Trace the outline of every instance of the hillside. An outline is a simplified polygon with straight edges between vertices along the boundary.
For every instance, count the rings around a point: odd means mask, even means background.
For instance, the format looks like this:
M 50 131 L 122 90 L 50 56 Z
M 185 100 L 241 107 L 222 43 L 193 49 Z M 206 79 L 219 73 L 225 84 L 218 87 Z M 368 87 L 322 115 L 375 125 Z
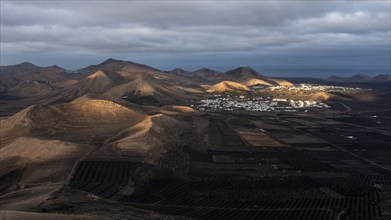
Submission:
M 25 109 L 9 118 L 1 121 L 0 134 L 0 176 L 5 177 L 6 181 L 1 178 L 0 191 L 3 195 L 10 192 L 19 191 L 22 197 L 25 188 L 30 188 L 35 194 L 29 193 L 27 198 L 21 199 L 17 206 L 21 207 L 28 204 L 36 206 L 36 200 L 41 198 L 45 201 L 51 193 L 58 190 L 65 184 L 78 160 L 95 150 L 107 140 L 118 134 L 119 132 L 144 120 L 146 116 L 136 108 L 131 109 L 106 100 L 88 100 L 88 101 L 49 106 L 43 105 L 34 105 Z M 4 202 L 4 197 L 1 204 L 3 208 L 14 201 Z M 16 198 L 19 194 L 14 194 L 12 198 Z M 34 200 L 30 201 L 30 196 L 34 196 Z M 41 190 L 37 191 L 37 185 Z
M 105 139 L 113 134 L 109 131 L 113 131 L 128 126 L 130 122 L 142 119 L 143 114 L 136 109 L 131 109 L 107 100 L 88 100 L 80 102 L 63 104 L 51 106 L 43 105 L 34 105 L 25 109 L 2 122 L 0 138 L 2 145 L 6 144 L 19 137 L 26 135 L 33 135 L 50 137 L 66 141 L 80 142 L 92 142 Z M 94 133 L 94 136 L 86 135 Z
M 0 79 L 1 83 L 0 87 L 3 93 L 15 96 L 31 96 L 42 95 L 50 93 L 60 87 L 59 84 L 63 81 L 68 79 L 68 75 L 64 69 L 55 65 L 48 67 L 42 67 L 26 62 L 20 64 L 14 65 L 4 66 L 0 66 Z
M 244 85 L 249 86 L 261 85 L 268 86 L 273 86 L 272 84 L 263 80 L 255 78 L 249 78 L 251 79 L 244 80 L 243 83 Z
M 0 66 L 0 73 L 2 77 L 5 76 L 11 76 L 18 77 L 16 76 L 34 77 L 39 76 L 42 78 L 38 78 L 42 80 L 43 78 L 48 79 L 59 79 L 59 75 L 56 74 L 61 73 L 68 71 L 67 70 L 56 65 L 51 66 L 47 67 L 40 67 L 28 62 L 22 62 L 24 63 L 14 65 L 2 66 Z
M 164 72 L 150 66 L 129 61 L 109 59 L 101 63 L 89 66 L 73 72 L 68 72 L 59 66 L 39 67 L 29 63 L 1 67 L 1 79 L 2 83 L 0 88 L 3 107 L 0 109 L 3 115 L 10 115 L 32 104 L 39 103 L 64 103 L 69 102 L 89 94 L 97 95 L 101 98 L 116 101 L 121 100 L 141 104 L 155 105 L 174 104 L 186 104 L 195 99 L 211 87 L 217 91 L 229 91 L 235 90 L 248 91 L 248 86 L 262 85 L 267 86 L 280 85 L 289 86 L 293 84 L 285 80 L 270 78 L 260 74 L 249 67 L 241 67 L 225 72 L 221 72 L 206 68 L 202 68 L 193 72 L 177 68 L 169 72 Z M 230 81 L 228 83 L 212 86 L 224 81 Z M 233 82 L 239 83 L 234 85 Z
M 278 79 L 270 78 L 269 80 L 274 82 L 278 85 L 283 86 L 292 86 L 295 85 L 287 80 L 283 79 Z
M 224 77 L 230 78 L 232 79 L 241 81 L 244 80 L 252 79 L 253 78 L 257 79 L 266 78 L 251 68 L 249 67 L 240 67 L 226 72 L 221 76 Z
M 261 85 L 266 86 L 277 85 L 288 86 L 292 85 L 291 83 L 285 80 L 275 79 L 270 78 L 265 76 L 261 74 L 249 67 L 241 67 L 225 72 L 224 74 L 220 74 L 218 77 L 219 80 L 226 80 L 238 82 L 243 84 L 247 86 Z
M 216 81 L 217 77 L 222 74 L 221 72 L 217 71 L 207 68 L 202 68 L 190 73 L 192 74 L 192 78 L 196 80 L 203 81 L 208 81 L 206 82 L 212 81 Z
M 163 104 L 174 103 L 181 100 L 188 100 L 192 98 L 191 96 L 187 95 L 185 91 L 178 88 L 177 86 L 169 84 L 149 74 L 140 74 L 136 76 L 136 79 L 132 81 L 125 84 L 120 85 L 108 90 L 104 94 L 111 97 L 121 98 L 135 103 L 152 104 Z
M 179 68 L 176 68 L 170 71 L 167 71 L 170 73 L 176 75 L 183 76 L 187 76 L 190 72 L 187 71 L 183 69 Z
M 69 98 L 74 99 L 89 93 L 96 94 L 102 94 L 111 88 L 116 86 L 127 82 L 122 76 L 115 72 L 111 71 L 106 71 L 98 70 L 98 71 L 86 77 L 80 81 L 68 87 L 61 91 L 61 95 Z
M 246 91 L 250 91 L 250 90 L 247 86 L 236 82 L 228 81 L 223 81 L 221 82 L 216 84 L 209 87 L 208 92 L 223 92 L 234 91 L 241 92 Z
M 97 65 L 91 65 L 87 67 L 78 70 L 77 72 L 81 73 L 84 75 L 89 75 L 99 70 L 122 71 L 131 72 L 151 72 L 149 73 L 156 72 L 160 72 L 160 70 L 154 68 L 147 65 L 137 63 L 129 61 L 117 60 L 110 58 Z

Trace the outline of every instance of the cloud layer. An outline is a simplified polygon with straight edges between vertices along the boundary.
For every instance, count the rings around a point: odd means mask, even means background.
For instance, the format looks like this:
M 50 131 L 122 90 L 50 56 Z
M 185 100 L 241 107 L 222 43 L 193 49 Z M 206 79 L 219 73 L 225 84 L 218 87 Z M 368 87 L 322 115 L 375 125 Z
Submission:
M 2 64 L 30 60 L 49 65 L 51 61 L 73 68 L 89 64 L 84 62 L 110 57 L 142 61 L 164 67 L 184 66 L 189 68 L 217 64 L 223 68 L 227 68 L 231 65 L 280 66 L 305 66 L 307 60 L 313 60 L 312 65 L 340 66 L 345 65 L 378 65 L 389 66 L 390 52 L 390 1 L 260 1 L 183 1 L 116 1 L 112 2 L 96 1 L 1 1 L 1 50 Z M 225 60 L 230 64 L 224 66 Z

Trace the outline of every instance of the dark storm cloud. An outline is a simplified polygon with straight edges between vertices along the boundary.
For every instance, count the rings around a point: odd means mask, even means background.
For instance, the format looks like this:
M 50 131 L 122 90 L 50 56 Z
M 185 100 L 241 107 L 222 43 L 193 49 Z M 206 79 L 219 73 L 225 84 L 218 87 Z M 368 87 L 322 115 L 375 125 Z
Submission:
M 387 65 L 390 48 L 390 1 L 384 1 L 270 1 L 198 1 L 115 1 L 111 2 L 97 1 L 1 1 L 1 49 L 2 63 L 13 62 L 22 59 L 40 59 L 60 57 L 57 63 L 61 64 L 61 58 L 68 59 L 78 56 L 93 57 L 137 57 L 141 60 L 149 60 L 158 62 L 165 59 L 175 65 L 175 60 L 181 61 L 185 55 L 195 62 L 205 62 L 199 65 L 209 65 L 210 57 L 203 59 L 203 57 L 214 55 L 217 63 L 223 60 L 236 60 L 238 66 L 247 62 L 244 58 L 252 57 L 253 63 L 259 64 L 261 59 L 268 57 L 290 61 L 284 57 L 300 54 L 301 59 L 322 55 L 329 58 L 328 64 L 334 63 L 333 56 L 340 56 L 342 50 L 346 56 L 353 52 L 361 54 L 361 58 L 347 59 L 351 62 L 362 62 L 366 56 L 372 56 L 373 61 L 373 51 L 379 51 L 376 62 Z M 84 63 L 78 63 L 70 67 L 85 65 Z M 295 63 L 283 63 L 288 66 Z

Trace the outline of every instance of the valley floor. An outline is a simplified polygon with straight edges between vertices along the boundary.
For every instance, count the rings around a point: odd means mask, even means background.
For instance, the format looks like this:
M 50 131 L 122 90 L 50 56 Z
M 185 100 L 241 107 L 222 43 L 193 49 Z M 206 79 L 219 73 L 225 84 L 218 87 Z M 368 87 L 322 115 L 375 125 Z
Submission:
M 195 110 L 189 107 L 172 105 L 148 106 L 120 100 L 99 100 L 86 96 L 68 103 L 32 106 L 14 114 L 14 110 L 21 106 L 11 106 L 6 110 L 12 116 L 2 118 L 0 156 L 0 219 L 76 219 L 298 219 L 351 219 L 364 220 L 391 219 L 391 123 L 389 103 L 381 101 L 367 103 L 343 99 L 320 102 L 310 102 L 288 101 L 279 96 L 275 102 L 285 102 L 281 108 L 273 107 L 273 111 L 245 111 L 243 107 L 226 110 L 214 102 L 207 108 Z M 232 103 L 247 103 L 252 97 L 232 97 Z M 190 105 L 195 108 L 203 104 L 195 101 Z M 275 97 L 270 97 L 265 103 L 270 105 Z M 285 111 L 287 106 L 296 111 Z M 204 96 L 210 98 L 214 94 L 208 94 Z
M 186 164 L 188 171 L 183 178 L 172 176 L 153 178 L 146 184 L 134 189 L 134 184 L 140 176 L 135 175 L 144 164 L 140 158 L 113 156 L 109 157 L 95 152 L 78 162 L 68 184 L 52 198 L 39 205 L 40 209 L 48 213 L 73 214 L 90 210 L 90 215 L 103 212 L 96 209 L 106 203 L 108 209 L 114 205 L 119 207 L 119 219 L 125 213 L 142 218 L 155 218 L 154 213 L 161 215 L 186 217 L 200 219 L 363 219 L 388 219 L 391 208 L 390 186 L 391 182 L 391 150 L 388 145 L 391 141 L 390 118 L 359 115 L 329 115 L 297 113 L 272 113 L 224 112 L 208 112 L 209 123 L 206 130 L 208 146 L 201 150 L 189 150 L 189 159 Z M 197 124 L 198 116 L 193 116 L 188 119 Z M 90 198 L 82 202 L 74 199 L 80 197 Z M 2 196 L 3 206 L 10 198 Z

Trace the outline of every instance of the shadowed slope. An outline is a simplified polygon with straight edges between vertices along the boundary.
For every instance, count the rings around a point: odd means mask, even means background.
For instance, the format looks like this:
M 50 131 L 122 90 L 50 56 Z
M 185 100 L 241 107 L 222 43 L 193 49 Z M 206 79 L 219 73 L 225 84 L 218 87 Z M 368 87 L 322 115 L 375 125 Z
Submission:
M 135 63 L 130 61 L 116 60 L 111 58 L 99 64 L 95 65 L 91 65 L 85 68 L 79 70 L 77 71 L 81 73 L 84 75 L 89 75 L 99 70 L 121 71 L 134 72 L 132 73 L 142 72 L 146 72 L 150 73 L 155 72 L 160 72 L 159 70 L 149 66 L 143 64 Z
M 284 80 L 271 79 L 257 72 L 251 68 L 249 67 L 241 67 L 228 71 L 224 74 L 220 74 L 218 77 L 219 80 L 228 80 L 238 82 L 248 86 L 261 85 L 267 86 L 276 85 L 286 85 L 290 84 L 288 81 Z

